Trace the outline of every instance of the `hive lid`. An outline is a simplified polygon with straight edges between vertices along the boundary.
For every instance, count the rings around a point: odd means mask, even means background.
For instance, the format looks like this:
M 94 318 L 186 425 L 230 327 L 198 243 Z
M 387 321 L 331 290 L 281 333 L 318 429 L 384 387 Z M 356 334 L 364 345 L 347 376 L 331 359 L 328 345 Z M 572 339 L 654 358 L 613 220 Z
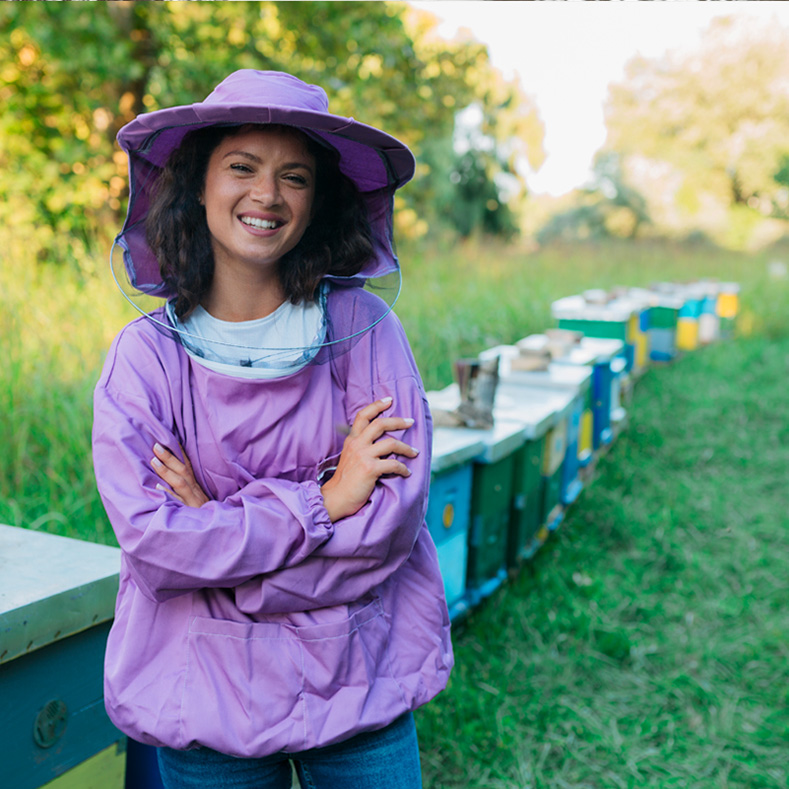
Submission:
M 120 565 L 120 549 L 0 524 L 0 664 L 113 618 Z
M 585 393 L 591 386 L 592 366 L 557 363 L 552 361 L 546 371 L 529 371 L 513 370 L 508 376 L 503 376 L 502 380 L 508 383 L 541 389 L 567 389 L 580 393 Z
M 542 437 L 547 431 L 558 423 L 571 409 L 578 392 L 571 389 L 553 389 L 524 386 L 507 380 L 500 383 L 497 393 L 494 414 L 497 420 L 507 420 L 520 422 L 525 438 L 530 440 Z
M 582 295 L 566 297 L 553 302 L 551 306 L 551 313 L 555 319 L 612 322 L 620 323 L 625 322 L 638 310 L 634 303 L 616 302 L 611 302 L 603 304 L 588 302 Z
M 433 436 L 433 445 L 431 469 L 434 473 L 443 471 L 471 461 L 484 451 L 485 444 L 480 435 L 481 431 L 462 428 L 439 427 L 434 427 Z
M 473 460 L 484 463 L 494 463 L 513 453 L 524 444 L 526 437 L 521 423 L 502 418 L 496 418 L 492 429 L 484 430 L 462 427 L 440 428 L 451 433 L 457 431 L 462 435 L 470 434 L 482 442 L 482 450 L 475 456 Z M 460 393 L 456 384 L 452 384 L 443 390 L 426 392 L 430 408 L 448 411 L 452 411 L 460 406 Z

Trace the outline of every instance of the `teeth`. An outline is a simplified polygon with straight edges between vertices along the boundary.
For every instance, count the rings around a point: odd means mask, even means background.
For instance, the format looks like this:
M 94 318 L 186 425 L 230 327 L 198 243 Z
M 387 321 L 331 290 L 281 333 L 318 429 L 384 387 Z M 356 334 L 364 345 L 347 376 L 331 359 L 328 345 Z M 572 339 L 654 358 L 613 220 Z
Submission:
M 249 217 L 242 217 L 241 220 L 244 224 L 260 229 L 274 229 L 278 226 L 276 221 L 265 220 Z

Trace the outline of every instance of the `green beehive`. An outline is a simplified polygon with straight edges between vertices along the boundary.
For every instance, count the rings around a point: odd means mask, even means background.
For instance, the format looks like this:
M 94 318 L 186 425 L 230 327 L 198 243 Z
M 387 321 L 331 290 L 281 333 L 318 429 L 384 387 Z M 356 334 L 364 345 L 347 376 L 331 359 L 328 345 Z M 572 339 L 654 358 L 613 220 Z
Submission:
M 103 660 L 107 635 L 113 618 L 120 562 L 119 549 L 0 524 L 0 738 L 4 751 L 1 786 L 16 789 L 34 789 L 45 785 L 51 789 L 123 789 L 125 761 L 125 737 L 108 721 L 103 702 Z
M 533 383 L 533 374 L 513 372 L 504 376 L 497 391 L 494 413 L 496 418 L 520 422 L 526 443 L 521 452 L 523 458 L 515 467 L 515 493 L 511 542 L 516 550 L 510 561 L 529 557 L 544 541 L 548 533 L 542 527 L 555 528 L 561 520 L 570 486 L 575 486 L 578 468 L 577 445 L 578 424 L 570 425 L 576 416 L 580 417 L 581 396 L 577 387 L 549 387 L 543 383 Z M 572 467 L 571 480 L 564 473 Z
M 521 450 L 516 453 L 514 469 L 514 494 L 510 525 L 508 547 L 508 564 L 515 567 L 523 559 L 531 558 L 541 542 L 540 531 L 544 524 L 544 483 L 541 471 L 543 464 L 545 445 L 545 435 L 531 440 L 527 440 Z
M 636 351 L 639 317 L 637 305 L 631 301 L 614 301 L 606 302 L 590 301 L 591 294 L 596 292 L 587 292 L 587 294 L 566 297 L 551 303 L 551 311 L 560 329 L 581 332 L 585 337 L 623 341 L 625 350 L 626 370 L 631 371 L 636 363 Z

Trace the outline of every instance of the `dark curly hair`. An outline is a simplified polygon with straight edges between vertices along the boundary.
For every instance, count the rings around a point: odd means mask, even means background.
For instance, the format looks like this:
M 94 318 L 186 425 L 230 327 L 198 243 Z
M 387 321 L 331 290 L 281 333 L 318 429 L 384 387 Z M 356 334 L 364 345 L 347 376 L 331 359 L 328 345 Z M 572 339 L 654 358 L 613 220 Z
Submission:
M 158 260 L 163 281 L 175 295 L 175 311 L 180 319 L 186 318 L 199 304 L 211 286 L 214 270 L 212 245 L 204 208 L 200 201 L 210 157 L 218 145 L 227 137 L 256 126 L 212 126 L 190 132 L 170 157 L 159 177 L 146 221 L 147 242 Z M 316 162 L 315 216 L 296 247 L 282 257 L 278 264 L 278 275 L 286 297 L 294 304 L 315 299 L 320 281 L 325 275 L 354 276 L 372 256 L 374 248 L 364 200 L 354 184 L 339 170 L 339 154 L 293 127 L 268 125 L 256 128 L 286 129 L 302 137 Z

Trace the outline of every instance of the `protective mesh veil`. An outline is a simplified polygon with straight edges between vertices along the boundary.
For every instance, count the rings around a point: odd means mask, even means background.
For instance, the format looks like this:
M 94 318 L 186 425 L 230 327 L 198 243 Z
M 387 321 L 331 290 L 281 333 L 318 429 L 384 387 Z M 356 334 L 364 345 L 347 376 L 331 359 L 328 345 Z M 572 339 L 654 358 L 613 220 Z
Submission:
M 303 367 L 306 362 L 324 363 L 350 350 L 357 340 L 381 322 L 392 310 L 400 294 L 402 283 L 399 267 L 382 275 L 364 279 L 333 277 L 325 278 L 319 290 L 316 301 L 322 315 L 320 325 L 311 341 L 303 345 L 281 341 L 274 345 L 268 342 L 265 333 L 261 334 L 260 341 L 253 344 L 240 344 L 211 339 L 191 333 L 187 324 L 178 320 L 170 302 L 155 292 L 147 293 L 145 288 L 137 287 L 130 281 L 123 248 L 123 239 L 119 237 L 113 245 L 110 258 L 112 275 L 123 297 L 160 332 L 192 351 L 207 352 L 211 359 L 230 366 L 262 367 L 283 375 Z M 353 311 L 331 309 L 336 294 L 351 288 L 363 288 L 371 296 L 353 300 Z

